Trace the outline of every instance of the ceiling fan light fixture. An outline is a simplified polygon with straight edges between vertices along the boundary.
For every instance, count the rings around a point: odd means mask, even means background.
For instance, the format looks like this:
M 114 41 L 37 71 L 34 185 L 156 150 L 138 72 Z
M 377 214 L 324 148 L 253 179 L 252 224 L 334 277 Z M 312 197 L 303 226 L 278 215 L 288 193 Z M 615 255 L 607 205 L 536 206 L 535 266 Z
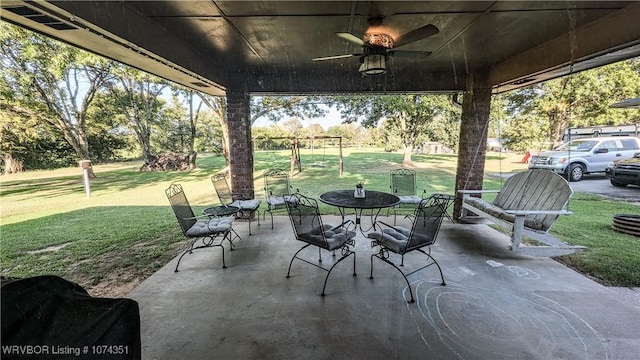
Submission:
M 363 41 L 373 46 L 380 46 L 389 49 L 393 48 L 394 44 L 394 40 L 390 35 L 383 33 L 368 33 L 368 32 L 364 34 Z
M 363 61 L 359 69 L 360 73 L 366 76 L 380 75 L 386 73 L 386 56 L 382 54 L 371 54 L 366 56 L 362 59 Z

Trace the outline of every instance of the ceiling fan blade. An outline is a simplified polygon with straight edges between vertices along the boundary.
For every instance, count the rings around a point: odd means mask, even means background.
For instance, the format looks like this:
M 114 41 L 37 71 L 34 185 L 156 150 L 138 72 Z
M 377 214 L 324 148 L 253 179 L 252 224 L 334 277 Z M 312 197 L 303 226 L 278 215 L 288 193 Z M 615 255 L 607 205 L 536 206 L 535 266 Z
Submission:
M 410 57 L 418 59 L 423 58 L 421 59 L 425 59 L 433 53 L 430 51 L 408 50 L 395 49 L 388 51 L 388 53 L 393 56 L 404 57 Z
M 431 24 L 429 24 L 411 31 L 400 36 L 394 41 L 394 48 L 398 48 L 434 35 L 439 33 L 439 29 L 435 26 Z
M 342 32 L 336 32 L 335 34 L 339 37 L 343 39 L 358 45 L 363 46 L 369 46 L 369 44 L 365 43 L 362 39 L 350 33 Z
M 314 58 L 311 60 L 316 61 L 332 60 L 337 59 L 348 58 L 362 55 L 360 54 L 345 54 L 341 55 L 338 55 L 323 57 Z

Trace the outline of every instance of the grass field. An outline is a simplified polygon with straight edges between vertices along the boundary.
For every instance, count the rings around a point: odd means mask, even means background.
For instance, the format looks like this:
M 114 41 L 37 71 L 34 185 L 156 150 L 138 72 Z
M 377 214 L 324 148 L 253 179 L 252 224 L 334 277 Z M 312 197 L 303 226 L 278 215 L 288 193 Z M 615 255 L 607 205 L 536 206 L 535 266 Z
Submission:
M 121 296 L 173 258 L 186 243 L 163 191 L 173 182 L 181 183 L 196 212 L 218 202 L 208 176 L 224 167 L 224 158 L 202 154 L 198 158 L 198 169 L 188 172 L 138 172 L 141 162 L 131 162 L 93 166 L 98 178 L 91 180 L 91 198 L 85 196 L 80 168 L 71 168 L 0 176 L 1 217 L 0 238 L 0 273 L 4 276 L 24 277 L 42 274 L 56 274 L 83 285 L 93 294 L 99 296 Z M 575 216 L 561 217 L 554 225 L 552 232 L 569 243 L 588 246 L 590 251 L 565 257 L 561 261 L 606 284 L 620 286 L 640 286 L 640 242 L 637 238 L 610 231 L 611 219 L 614 213 L 638 213 L 639 206 L 578 193 L 572 199 L 570 206 Z M 339 188 L 353 188 L 360 180 L 365 180 L 365 188 L 386 191 L 389 183 L 388 170 L 401 167 L 402 153 L 388 153 L 373 149 L 344 149 L 344 174 L 339 178 L 337 149 L 329 149 L 313 152 L 302 150 L 303 171 L 291 179 L 292 186 L 302 193 L 316 197 L 324 191 Z M 415 169 L 418 173 L 419 187 L 429 193 L 437 192 L 454 193 L 456 155 L 414 155 Z M 497 154 L 489 154 L 486 164 L 485 189 L 499 189 L 503 180 L 488 175 L 523 170 L 527 166 L 519 162 L 520 156 L 515 155 L 502 158 Z M 290 151 L 262 151 L 255 154 L 255 183 L 256 197 L 263 198 L 261 173 L 268 168 L 288 168 Z M 322 205 L 322 213 L 337 213 L 335 208 Z

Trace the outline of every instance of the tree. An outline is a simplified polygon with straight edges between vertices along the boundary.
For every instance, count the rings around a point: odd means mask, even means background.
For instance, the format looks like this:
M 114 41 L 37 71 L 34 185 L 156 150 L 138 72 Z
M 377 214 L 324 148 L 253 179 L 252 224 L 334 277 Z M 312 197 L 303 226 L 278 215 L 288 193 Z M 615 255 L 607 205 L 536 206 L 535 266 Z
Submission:
M 300 133 L 302 135 L 306 137 L 315 138 L 315 137 L 326 136 L 325 131 L 321 125 L 317 123 L 313 123 L 308 126 L 302 129 Z
M 222 134 L 222 126 L 217 114 L 207 108 L 202 110 L 198 119 L 196 131 L 195 147 L 196 151 L 203 152 L 211 152 L 222 155 L 224 153 L 223 146 L 223 142 L 224 138 Z
M 212 116 L 218 123 L 220 129 L 221 137 L 220 141 L 222 152 L 228 166 L 230 161 L 229 148 L 230 143 L 227 119 L 227 108 L 226 99 L 223 97 L 215 97 L 201 93 L 197 93 L 202 101 L 212 112 Z
M 256 127 L 252 128 L 252 133 L 254 144 L 256 150 L 279 150 L 291 148 L 291 138 L 294 135 L 289 131 L 275 124 L 267 127 Z
M 341 124 L 339 125 L 333 126 L 327 129 L 326 135 L 334 137 L 342 137 L 343 144 L 356 144 L 360 146 L 363 140 L 364 134 L 361 132 L 362 128 L 355 124 Z
M 178 123 L 174 125 L 180 140 L 180 151 L 184 151 L 185 140 L 186 140 L 189 163 L 191 168 L 196 168 L 196 159 L 195 142 L 197 134 L 197 125 L 201 113 L 203 102 L 200 97 L 193 90 L 180 86 L 172 86 L 172 103 L 173 107 L 171 112 L 173 120 Z M 184 112 L 184 108 L 181 104 L 180 99 L 183 99 L 187 106 L 187 113 Z M 201 100 L 196 101 L 196 97 Z
M 159 97 L 162 92 L 169 84 L 165 81 L 156 77 L 125 66 L 120 66 L 115 71 L 117 75 L 118 79 L 111 84 L 111 93 L 118 106 L 124 115 L 128 126 L 134 131 L 137 141 L 141 147 L 143 159 L 147 163 L 152 161 L 152 152 L 151 139 L 152 127 L 159 122 L 164 103 Z
M 506 132 L 510 134 L 509 142 L 512 143 L 512 148 L 526 148 L 529 144 L 542 143 L 557 145 L 562 141 L 563 131 L 568 127 L 580 127 L 602 125 L 616 125 L 639 121 L 638 114 L 629 111 L 610 108 L 611 103 L 637 96 L 640 91 L 640 59 L 632 59 L 569 75 L 515 91 L 506 95 L 507 101 L 506 109 L 509 118 Z
M 331 104 L 332 99 L 328 97 L 310 96 L 269 96 L 265 97 L 251 97 L 251 124 L 262 117 L 265 117 L 271 121 L 276 123 L 285 117 L 302 119 L 317 118 L 324 116 L 328 111 L 328 107 L 323 105 Z
M 292 135 L 290 136 L 298 136 L 302 130 L 303 129 L 303 125 L 300 119 L 298 118 L 291 118 L 287 120 L 286 120 L 282 123 L 282 127 L 286 130 Z
M 438 134 L 443 135 L 434 122 L 442 121 L 450 124 L 456 122 L 459 117 L 459 110 L 453 107 L 446 96 L 442 95 L 425 96 L 413 95 L 396 95 L 392 96 L 377 96 L 341 97 L 336 99 L 336 105 L 346 123 L 359 121 L 367 128 L 376 127 L 380 120 L 385 119 L 385 127 L 388 135 L 399 138 L 404 153 L 403 164 L 410 164 L 412 152 L 415 146 L 426 140 L 439 141 Z
M 3 89 L 9 89 L 12 94 L 12 102 L 3 97 L 3 107 L 5 111 L 37 118 L 50 124 L 61 133 L 67 143 L 75 150 L 78 160 L 90 160 L 89 144 L 86 131 L 87 113 L 97 91 L 104 86 L 110 77 L 111 62 L 96 56 L 23 29 L 2 22 L 0 26 L 0 60 L 3 66 L 1 80 Z

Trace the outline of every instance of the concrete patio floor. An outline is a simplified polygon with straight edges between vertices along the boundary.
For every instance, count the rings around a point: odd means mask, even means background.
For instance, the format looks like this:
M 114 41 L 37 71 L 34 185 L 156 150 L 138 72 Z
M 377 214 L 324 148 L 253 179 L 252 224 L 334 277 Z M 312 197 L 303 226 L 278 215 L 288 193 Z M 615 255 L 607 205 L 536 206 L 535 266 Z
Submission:
M 247 223 L 235 222 L 234 227 L 242 237 L 235 250 L 225 252 L 228 268 L 222 269 L 220 248 L 201 249 L 183 257 L 178 274 L 174 272 L 176 258 L 133 290 L 127 297 L 139 301 L 141 315 L 143 359 L 512 359 L 640 359 L 640 298 L 636 289 L 607 288 L 550 259 L 521 256 L 507 251 L 508 238 L 484 225 L 463 225 L 444 222 L 432 253 L 442 267 L 447 285 L 441 287 L 437 268 L 433 266 L 409 276 L 417 301 L 408 305 L 406 283 L 396 270 L 380 261 L 374 261 L 374 279 L 369 279 L 371 242 L 360 234 L 356 237 L 357 277 L 352 275 L 352 260 L 345 260 L 336 267 L 329 278 L 325 297 L 320 296 L 326 273 L 300 261 L 293 262 L 291 279 L 285 277 L 291 256 L 303 244 L 294 240 L 288 217 L 276 215 L 274 231 L 268 218 L 259 227 L 252 223 L 253 235 L 249 237 Z M 404 267 L 409 270 L 416 265 L 417 255 L 407 255 Z M 339 217 L 326 216 L 325 223 L 338 223 Z M 317 259 L 318 250 L 309 250 L 309 259 Z M 325 267 L 332 263 L 331 255 L 323 257 Z

